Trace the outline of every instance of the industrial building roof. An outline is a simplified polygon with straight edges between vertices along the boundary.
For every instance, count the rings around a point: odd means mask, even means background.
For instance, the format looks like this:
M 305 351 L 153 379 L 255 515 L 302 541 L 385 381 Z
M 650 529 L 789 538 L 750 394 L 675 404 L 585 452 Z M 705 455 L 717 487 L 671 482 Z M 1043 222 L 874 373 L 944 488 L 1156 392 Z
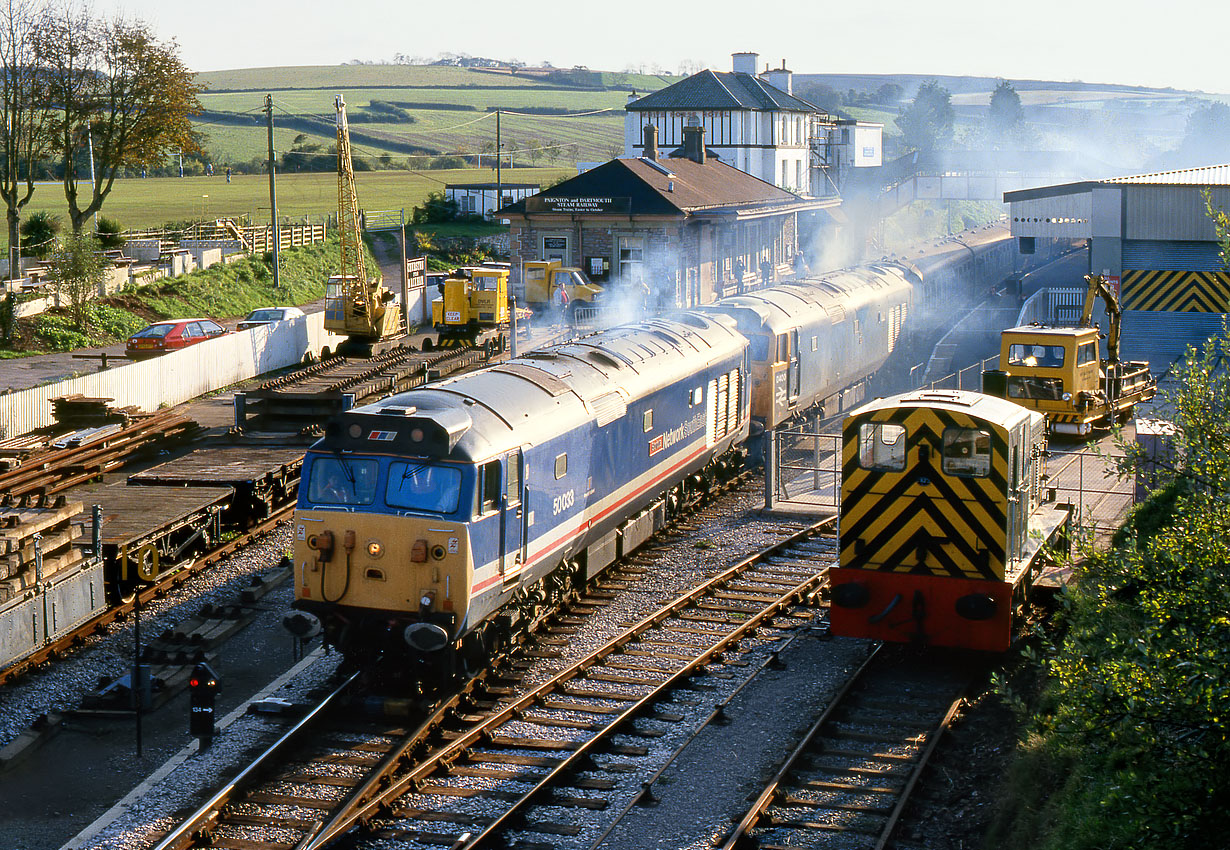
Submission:
M 771 85 L 754 75 L 740 72 L 716 72 L 706 69 L 666 88 L 650 93 L 626 105 L 629 111 L 697 109 L 706 110 L 739 109 L 773 111 L 800 111 L 812 113 L 823 113 L 818 107 Z
M 1110 178 L 1099 180 L 1047 186 L 1004 193 L 1004 200 L 1009 203 L 1088 192 L 1101 185 L 1217 186 L 1230 186 L 1230 163 L 1186 169 Z
M 1230 185 L 1230 163 L 1132 176 L 1119 177 L 1106 179 L 1103 183 L 1134 184 L 1181 185 Z

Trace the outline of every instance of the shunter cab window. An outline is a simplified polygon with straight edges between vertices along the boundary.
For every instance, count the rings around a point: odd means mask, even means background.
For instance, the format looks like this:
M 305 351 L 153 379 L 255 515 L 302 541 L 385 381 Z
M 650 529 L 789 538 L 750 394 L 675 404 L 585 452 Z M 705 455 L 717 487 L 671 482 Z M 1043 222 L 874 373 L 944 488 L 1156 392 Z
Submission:
M 863 468 L 874 470 L 899 471 L 904 469 L 906 452 L 905 427 L 891 423 L 864 423 L 860 427 L 859 463 Z
M 988 431 L 978 429 L 948 428 L 943 432 L 943 447 L 942 470 L 945 474 L 963 476 L 984 477 L 990 475 L 991 465 L 991 437 Z
M 311 466 L 307 488 L 308 499 L 314 503 L 324 505 L 369 505 L 373 503 L 376 491 L 378 472 L 378 462 L 373 459 L 350 458 L 344 457 L 316 457 Z
M 1098 347 L 1096 342 L 1090 342 L 1079 345 L 1077 352 L 1077 365 L 1083 365 L 1090 362 L 1096 362 L 1098 359 Z
M 460 495 L 461 473 L 457 468 L 431 465 L 421 462 L 393 461 L 389 466 L 386 499 L 389 506 L 398 508 L 437 513 L 452 513 L 457 509 Z

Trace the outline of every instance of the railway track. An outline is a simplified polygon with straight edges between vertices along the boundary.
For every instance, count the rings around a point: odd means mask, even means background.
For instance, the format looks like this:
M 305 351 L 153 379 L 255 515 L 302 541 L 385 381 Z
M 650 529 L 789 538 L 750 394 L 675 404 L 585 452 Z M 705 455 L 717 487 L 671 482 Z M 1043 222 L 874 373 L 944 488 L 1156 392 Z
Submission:
M 295 430 L 312 428 L 347 409 L 420 386 L 430 380 L 479 365 L 492 359 L 495 353 L 491 347 L 471 347 L 461 349 L 421 351 L 406 347 L 396 347 L 368 359 L 334 357 L 265 382 L 253 390 L 236 394 L 236 425 L 242 429 L 269 430 Z
M 969 657 L 930 652 L 922 656 L 897 647 L 875 651 L 817 720 L 723 842 L 720 850 L 796 848 L 885 848 L 937 744 L 959 710 L 972 679 Z
M 644 759 L 650 750 L 638 741 L 655 735 L 636 722 L 641 718 L 680 719 L 655 707 L 677 690 L 688 688 L 741 641 L 768 630 L 790 629 L 813 618 L 810 610 L 837 551 L 830 521 L 813 525 L 740 562 L 653 612 L 538 686 L 523 691 L 517 672 L 535 657 L 554 657 L 583 624 L 584 614 L 615 597 L 600 588 L 549 620 L 521 652 L 511 654 L 505 666 L 479 674 L 396 741 L 392 725 L 345 733 L 360 742 L 364 756 L 330 743 L 316 760 L 301 746 L 283 745 L 285 752 L 245 771 L 248 778 L 266 775 L 272 762 L 282 761 L 274 776 L 258 783 L 232 783 L 158 844 L 158 850 L 207 846 L 245 850 L 260 848 L 321 848 L 361 825 L 377 836 L 470 848 L 508 839 L 515 831 L 550 837 L 574 834 L 582 828 L 552 814 L 558 809 L 588 812 L 605 810 L 630 764 L 607 758 Z M 360 780 L 350 771 L 354 765 L 371 766 Z M 334 764 L 348 765 L 344 779 L 335 778 Z M 291 740 L 316 738 L 301 731 L 283 737 Z M 311 716 L 328 725 L 327 713 L 317 709 Z

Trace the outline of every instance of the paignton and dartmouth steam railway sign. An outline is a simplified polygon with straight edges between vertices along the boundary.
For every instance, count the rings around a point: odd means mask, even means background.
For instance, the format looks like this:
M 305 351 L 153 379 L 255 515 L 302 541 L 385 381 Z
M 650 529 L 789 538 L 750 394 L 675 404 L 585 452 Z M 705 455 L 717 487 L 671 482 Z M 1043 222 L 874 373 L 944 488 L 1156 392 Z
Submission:
M 533 196 L 526 199 L 526 211 L 531 213 L 598 214 L 629 214 L 631 206 L 631 197 L 604 196 L 566 197 L 543 197 Z

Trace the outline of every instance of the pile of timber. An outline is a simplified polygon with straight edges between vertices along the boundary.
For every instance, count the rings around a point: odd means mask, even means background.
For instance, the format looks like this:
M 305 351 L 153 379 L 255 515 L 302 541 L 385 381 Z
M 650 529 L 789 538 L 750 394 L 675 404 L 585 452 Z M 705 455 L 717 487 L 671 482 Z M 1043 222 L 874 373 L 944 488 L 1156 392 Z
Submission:
M 98 440 L 149 416 L 133 406 L 113 407 L 113 398 L 95 398 L 76 394 L 50 399 L 56 424 L 14 437 L 0 440 L 0 472 L 18 468 L 33 455 L 54 448 L 77 447 Z
M 28 496 L 20 497 L 6 495 L 0 501 L 0 603 L 6 602 L 60 573 L 77 567 L 84 558 L 81 550 L 76 544 L 81 535 L 80 528 L 71 522 L 83 507 L 82 502 L 68 502 L 65 497 Z M 36 559 L 36 547 L 42 557 Z
M 78 444 L 67 443 L 61 448 L 53 448 L 25 457 L 17 468 L 0 473 L 0 492 L 13 495 L 34 494 L 53 494 L 98 478 L 126 463 L 132 456 L 141 452 L 153 452 L 189 441 L 198 433 L 199 425 L 181 413 L 169 409 L 144 416 L 117 430 L 98 429 Z
M 138 407 L 130 406 L 117 408 L 110 405 L 115 399 L 102 397 L 96 398 L 76 394 L 51 399 L 54 419 L 63 427 L 72 429 L 96 427 L 113 423 L 127 425 L 143 415 Z

